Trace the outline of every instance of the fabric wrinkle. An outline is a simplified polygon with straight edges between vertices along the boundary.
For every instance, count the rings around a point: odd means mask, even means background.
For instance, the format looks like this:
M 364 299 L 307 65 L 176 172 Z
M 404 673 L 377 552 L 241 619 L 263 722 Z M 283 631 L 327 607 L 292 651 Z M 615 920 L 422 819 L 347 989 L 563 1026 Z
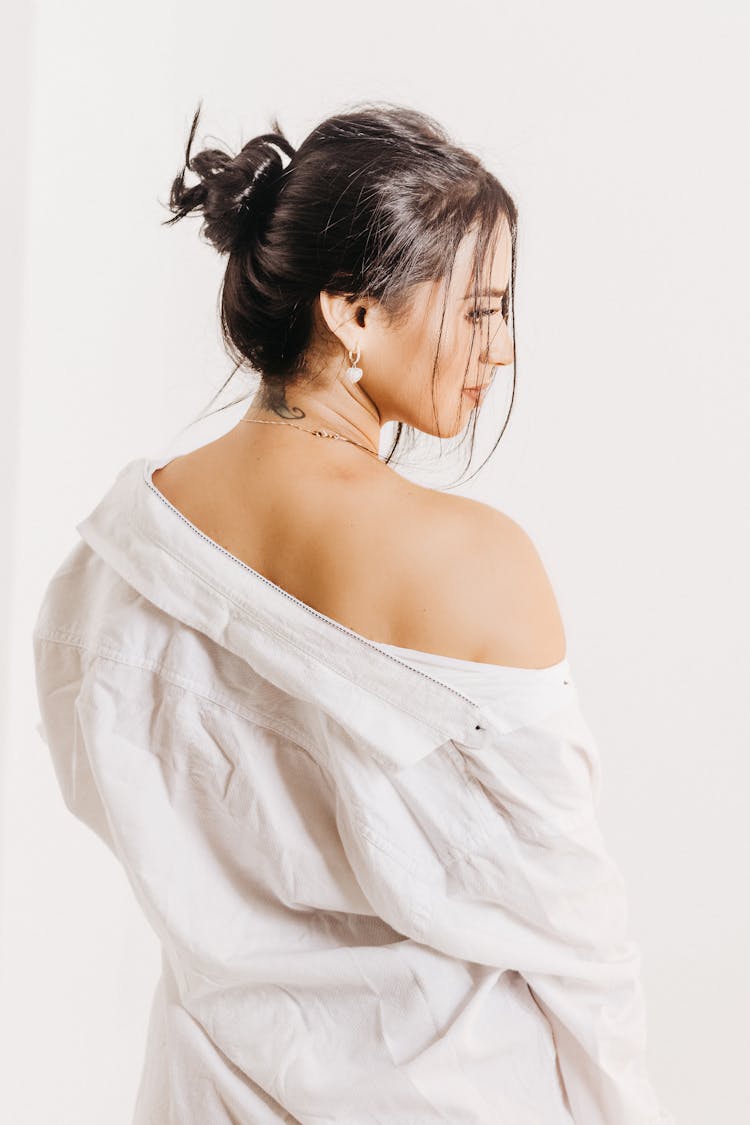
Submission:
M 674 1125 L 648 1079 L 641 950 L 631 934 L 626 888 L 597 822 L 602 767 L 597 742 L 585 719 L 568 659 L 546 669 L 504 669 L 375 643 L 305 604 L 216 544 L 165 499 L 151 476 L 171 458 L 138 458 L 125 465 L 91 513 L 77 527 L 80 538 L 48 580 L 32 635 L 39 724 L 66 807 L 104 841 L 123 869 L 161 948 L 162 968 L 152 1000 L 132 1125 L 230 1125 L 234 1122 L 369 1125 L 650 1125 Z

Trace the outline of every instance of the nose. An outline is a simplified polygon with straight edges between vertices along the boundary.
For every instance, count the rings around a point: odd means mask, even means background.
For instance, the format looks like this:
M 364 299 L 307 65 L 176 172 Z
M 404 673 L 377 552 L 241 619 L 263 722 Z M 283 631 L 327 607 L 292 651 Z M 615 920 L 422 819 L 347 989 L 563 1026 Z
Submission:
M 505 366 L 511 364 L 514 358 L 513 340 L 507 323 L 503 323 L 491 341 L 488 349 L 483 357 L 483 361 L 493 366 Z

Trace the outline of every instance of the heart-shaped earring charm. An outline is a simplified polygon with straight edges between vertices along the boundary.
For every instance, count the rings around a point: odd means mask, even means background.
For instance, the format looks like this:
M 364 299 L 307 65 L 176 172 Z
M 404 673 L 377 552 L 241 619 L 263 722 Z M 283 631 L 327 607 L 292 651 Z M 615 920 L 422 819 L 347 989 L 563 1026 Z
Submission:
M 350 366 L 346 371 L 347 378 L 353 383 L 359 382 L 363 374 L 363 370 L 357 365 L 360 357 L 360 351 L 359 344 L 357 347 L 356 356 L 351 348 L 348 352 L 350 362 Z

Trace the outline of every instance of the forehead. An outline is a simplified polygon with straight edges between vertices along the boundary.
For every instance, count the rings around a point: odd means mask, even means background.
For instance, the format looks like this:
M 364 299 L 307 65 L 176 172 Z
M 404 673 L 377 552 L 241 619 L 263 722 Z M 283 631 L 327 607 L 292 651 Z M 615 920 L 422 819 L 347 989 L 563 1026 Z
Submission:
M 480 286 L 492 286 L 502 290 L 509 284 L 512 246 L 509 226 L 506 218 L 502 217 L 490 240 L 479 280 Z M 461 291 L 461 297 L 473 289 L 477 232 L 473 231 L 467 234 L 462 241 L 457 252 L 450 287 L 453 292 Z

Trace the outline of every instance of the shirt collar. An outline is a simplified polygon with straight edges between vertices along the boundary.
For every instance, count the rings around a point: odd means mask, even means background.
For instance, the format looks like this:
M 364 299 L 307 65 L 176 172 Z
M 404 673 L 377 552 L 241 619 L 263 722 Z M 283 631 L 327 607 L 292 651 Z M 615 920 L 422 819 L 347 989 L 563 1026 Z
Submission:
M 231 554 L 194 525 L 166 499 L 151 480 L 151 474 L 173 458 L 138 458 L 127 463 L 91 513 L 76 526 L 81 538 L 125 580 L 161 610 L 206 635 L 246 661 L 259 674 L 293 696 L 317 704 L 354 734 L 384 766 L 397 768 L 415 762 L 450 739 L 472 747 L 483 743 L 487 727 L 480 705 L 454 689 L 378 647 L 374 642 L 307 605 Z

